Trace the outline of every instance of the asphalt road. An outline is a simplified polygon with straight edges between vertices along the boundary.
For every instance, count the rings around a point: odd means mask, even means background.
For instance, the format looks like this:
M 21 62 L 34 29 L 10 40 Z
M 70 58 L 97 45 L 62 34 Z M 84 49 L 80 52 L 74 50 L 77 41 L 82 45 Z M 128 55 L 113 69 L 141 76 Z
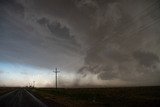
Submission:
M 45 104 L 38 99 L 25 89 L 17 89 L 17 90 L 10 92 L 4 95 L 0 96 L 0 107 L 47 107 Z

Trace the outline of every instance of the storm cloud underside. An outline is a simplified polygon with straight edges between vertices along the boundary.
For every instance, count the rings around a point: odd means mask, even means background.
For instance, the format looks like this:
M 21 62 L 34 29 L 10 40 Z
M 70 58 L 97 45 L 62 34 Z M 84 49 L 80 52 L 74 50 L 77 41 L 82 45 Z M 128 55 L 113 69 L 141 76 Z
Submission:
M 67 77 L 59 79 L 59 83 L 63 86 L 65 81 L 67 84 L 67 79 L 71 76 L 66 73 L 72 74 L 73 79 L 68 82 L 68 84 L 72 86 L 99 85 L 103 86 L 140 85 L 160 85 L 160 41 L 160 2 L 157 0 L 34 0 L 30 1 L 26 0 L 0 0 L 0 61 L 25 65 L 33 67 L 37 69 L 45 69 L 52 70 L 53 67 L 60 67 Z M 0 75 L 6 71 L 0 70 Z

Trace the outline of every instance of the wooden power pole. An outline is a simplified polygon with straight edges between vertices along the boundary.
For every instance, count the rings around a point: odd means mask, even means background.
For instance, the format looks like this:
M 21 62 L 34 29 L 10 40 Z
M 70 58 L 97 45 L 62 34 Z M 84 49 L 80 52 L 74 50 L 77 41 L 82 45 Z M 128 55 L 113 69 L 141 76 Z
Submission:
M 61 72 L 56 69 L 58 68 L 55 68 L 55 71 L 53 71 L 55 74 L 55 84 L 57 90 L 57 73 Z

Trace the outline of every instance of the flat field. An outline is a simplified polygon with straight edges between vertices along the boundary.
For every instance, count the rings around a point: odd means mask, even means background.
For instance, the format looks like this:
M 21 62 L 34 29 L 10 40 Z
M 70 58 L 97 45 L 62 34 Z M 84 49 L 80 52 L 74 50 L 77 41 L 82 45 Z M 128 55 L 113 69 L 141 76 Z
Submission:
M 64 88 L 56 89 L 58 90 L 51 88 L 38 88 L 30 89 L 31 92 L 36 96 L 47 103 L 51 106 L 52 106 L 51 102 L 56 102 L 59 104 L 69 107 L 160 107 L 160 88 L 159 86 L 155 86 L 153 87 L 126 87 L 106 88 Z
M 18 89 L 17 87 L 0 87 L 0 96 L 4 94 L 12 91 Z

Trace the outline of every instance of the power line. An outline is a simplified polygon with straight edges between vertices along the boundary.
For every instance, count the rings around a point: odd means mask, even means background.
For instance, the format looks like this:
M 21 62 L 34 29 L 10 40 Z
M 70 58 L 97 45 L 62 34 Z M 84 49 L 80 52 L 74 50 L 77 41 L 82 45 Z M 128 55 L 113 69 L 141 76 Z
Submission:
M 55 68 L 55 71 L 53 71 L 55 74 L 55 85 L 57 90 L 57 84 L 58 86 L 57 81 L 57 73 L 61 72 L 56 69 L 58 68 Z

